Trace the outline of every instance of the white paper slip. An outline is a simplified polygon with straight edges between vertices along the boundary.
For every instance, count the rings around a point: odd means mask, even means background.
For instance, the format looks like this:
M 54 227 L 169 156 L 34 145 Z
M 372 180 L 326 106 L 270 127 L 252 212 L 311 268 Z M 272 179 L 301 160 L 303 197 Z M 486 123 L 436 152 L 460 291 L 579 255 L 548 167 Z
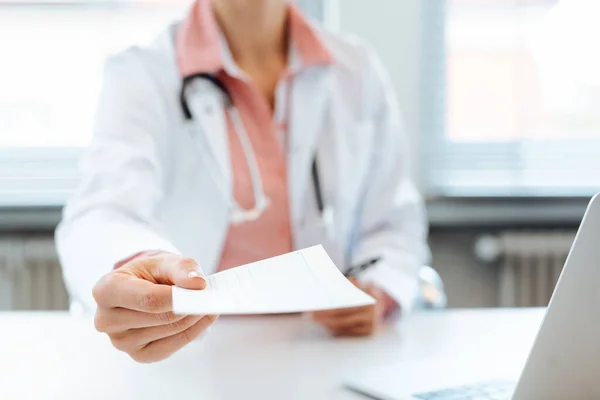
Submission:
M 213 274 L 207 278 L 207 286 L 205 290 L 189 290 L 173 286 L 172 294 L 173 300 L 173 312 L 180 314 L 252 314 L 289 313 L 359 306 L 374 304 L 375 300 L 347 280 L 330 259 L 323 247 L 319 245 L 272 258 L 256 262 Z

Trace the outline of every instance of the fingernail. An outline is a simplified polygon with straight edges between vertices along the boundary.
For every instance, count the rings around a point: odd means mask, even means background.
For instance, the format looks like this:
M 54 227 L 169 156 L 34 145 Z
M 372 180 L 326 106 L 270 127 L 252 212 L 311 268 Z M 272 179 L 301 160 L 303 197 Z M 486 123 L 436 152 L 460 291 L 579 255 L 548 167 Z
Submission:
M 188 272 L 188 278 L 200 278 L 205 279 L 203 274 L 202 273 L 198 268 L 197 270 L 193 270 Z
M 189 279 L 190 278 L 200 278 L 205 279 L 201 272 L 200 271 L 192 270 L 194 271 L 189 271 L 187 275 Z

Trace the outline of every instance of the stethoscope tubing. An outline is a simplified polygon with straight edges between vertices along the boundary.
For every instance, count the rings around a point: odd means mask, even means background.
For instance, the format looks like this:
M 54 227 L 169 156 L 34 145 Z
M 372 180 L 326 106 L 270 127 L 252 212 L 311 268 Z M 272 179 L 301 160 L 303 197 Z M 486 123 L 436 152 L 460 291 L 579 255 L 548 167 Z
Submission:
M 224 96 L 226 108 L 232 112 L 232 116 L 235 120 L 234 126 L 239 126 L 242 122 L 238 112 L 233 103 L 232 97 L 229 91 L 222 81 L 212 74 L 206 73 L 197 73 L 183 78 L 182 85 L 179 98 L 182 111 L 186 120 L 190 121 L 194 119 L 189 106 L 186 96 L 186 89 L 191 82 L 196 79 L 203 79 L 208 81 L 221 91 Z M 319 213 L 323 215 L 325 211 L 325 205 L 323 197 L 318 165 L 317 156 L 315 153 L 311 167 L 311 175 L 313 186 L 315 193 L 315 198 Z M 250 144 L 245 142 L 247 135 L 239 135 L 243 146 L 247 149 Z M 256 164 L 255 156 L 253 150 L 249 153 L 253 160 L 248 160 L 249 168 L 251 164 Z M 261 181 L 253 185 L 256 189 L 263 190 Z

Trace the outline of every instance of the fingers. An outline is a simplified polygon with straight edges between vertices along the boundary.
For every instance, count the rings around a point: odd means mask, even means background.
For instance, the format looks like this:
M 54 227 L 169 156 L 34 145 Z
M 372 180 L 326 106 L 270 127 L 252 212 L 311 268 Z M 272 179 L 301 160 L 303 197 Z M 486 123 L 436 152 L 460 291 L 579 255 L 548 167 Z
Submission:
M 172 307 L 171 285 L 176 285 L 190 289 L 204 289 L 207 281 L 202 276 L 198 265 L 194 260 L 171 254 L 160 254 L 154 256 L 135 259 L 118 269 L 104 276 L 95 286 L 93 290 L 93 296 L 100 307 L 110 308 L 119 307 L 149 313 L 163 313 L 171 311 Z
M 337 309 L 329 310 L 317 311 L 312 313 L 313 319 L 318 322 L 324 321 L 328 319 L 337 319 L 347 317 L 363 311 L 365 306 L 360 306 L 358 307 L 354 307 Z M 370 295 L 378 299 L 380 293 L 377 288 L 370 285 L 362 285 L 356 277 L 349 277 L 348 280 L 356 286 Z
M 334 336 L 367 336 L 372 334 L 378 329 L 382 322 L 384 313 L 382 298 L 383 291 L 372 285 L 363 285 L 355 277 L 349 277 L 350 282 L 376 299 L 376 304 L 366 306 L 340 309 L 320 311 L 312 313 L 313 320 L 320 323 Z
M 111 341 L 116 348 L 130 354 L 139 350 L 153 342 L 173 335 L 176 335 L 186 330 L 198 322 L 203 317 L 199 316 L 187 316 L 178 321 L 164 325 L 146 328 L 134 329 L 111 335 Z
M 172 284 L 191 289 L 202 290 L 208 284 L 195 260 L 168 253 L 142 255 L 132 259 L 100 279 L 93 289 L 92 294 L 98 306 L 94 322 L 98 331 L 107 333 L 115 347 L 144 362 L 156 361 L 167 357 L 196 337 L 214 321 L 217 317 L 185 316 L 175 315 L 172 311 Z
M 364 310 L 365 306 L 361 306 L 357 307 L 345 308 L 338 309 L 318 311 L 312 313 L 313 319 L 318 322 L 330 319 L 336 319 L 360 313 Z
M 130 354 L 133 359 L 139 362 L 147 363 L 161 360 L 168 357 L 195 339 L 211 325 L 217 318 L 217 316 L 211 315 L 202 317 L 195 324 L 183 331 L 161 339 L 157 340 Z
M 343 329 L 331 330 L 332 335 L 338 337 L 362 337 L 371 335 L 377 330 L 377 326 L 370 323 L 366 323 L 360 325 L 348 328 Z
M 160 284 L 180 286 L 184 288 L 201 290 L 206 287 L 206 281 L 198 264 L 195 260 L 177 255 L 167 253 L 163 253 L 150 257 L 146 257 L 135 259 L 129 264 L 125 266 L 135 272 L 141 272 L 140 276 L 150 271 L 151 278 L 150 280 Z
M 132 329 L 158 326 L 175 323 L 186 317 L 183 315 L 177 315 L 172 312 L 158 313 L 146 313 L 123 308 L 101 308 L 99 307 L 96 312 L 95 319 L 95 326 L 98 331 L 106 333 L 117 333 Z
M 146 280 L 140 279 L 134 276 L 115 271 L 104 276 L 95 286 L 93 290 L 93 295 L 96 302 L 100 308 L 113 308 L 118 307 L 148 313 L 164 313 L 172 311 L 172 304 L 171 287 L 167 285 L 155 284 Z
M 361 311 L 354 314 L 341 317 L 337 318 L 332 318 L 324 319 L 319 322 L 325 326 L 330 330 L 343 330 L 351 328 L 362 325 L 368 323 L 372 320 L 374 316 L 371 310 L 367 309 Z
M 364 313 L 349 317 L 342 320 L 331 320 L 323 323 L 325 327 L 329 330 L 331 334 L 337 337 L 344 336 L 346 337 L 351 336 L 364 336 L 372 334 L 377 330 L 379 323 L 372 313 Z
M 351 309 L 331 310 L 324 312 L 313 313 L 313 319 L 323 325 L 333 336 L 340 337 L 340 336 L 349 337 L 367 336 L 373 334 L 380 325 L 381 319 L 375 305 L 368 305 L 370 306 L 356 307 Z
M 365 309 L 353 313 L 330 317 L 322 319 L 323 320 L 319 321 L 328 326 L 343 328 L 356 326 L 371 321 L 369 320 L 373 319 L 372 310 Z

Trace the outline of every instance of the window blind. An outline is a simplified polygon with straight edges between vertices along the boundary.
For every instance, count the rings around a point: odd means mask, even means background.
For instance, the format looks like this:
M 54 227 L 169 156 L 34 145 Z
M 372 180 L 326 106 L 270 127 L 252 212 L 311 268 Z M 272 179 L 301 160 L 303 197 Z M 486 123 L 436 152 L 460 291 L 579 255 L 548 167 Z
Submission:
M 92 136 L 92 123 L 106 57 L 131 45 L 148 43 L 171 21 L 180 17 L 189 5 L 190 1 L 121 1 L 117 0 L 97 1 L 59 0 L 50 2 L 40 1 L 16 1 L 0 3 L 0 52 L 3 56 L 0 65 L 0 160 L 0 206 L 61 206 L 76 187 L 79 180 L 78 161 Z
M 193 0 L 103 0 L 93 1 L 63 0 L 51 1 L 19 1 L 0 3 L 0 52 L 3 56 L 0 65 L 0 161 L 0 207 L 41 206 L 61 206 L 76 188 L 79 181 L 78 161 L 92 136 L 92 123 L 106 57 L 131 45 L 148 43 L 171 22 L 181 18 Z M 298 0 L 299 5 L 312 19 L 323 22 L 327 13 L 324 0 Z
M 422 174 L 429 196 L 588 196 L 600 190 L 600 109 L 597 105 L 600 94 L 600 72 L 589 72 L 584 80 L 577 66 L 593 63 L 598 56 L 590 46 L 589 51 L 571 52 L 570 47 L 578 48 L 589 41 L 586 35 L 597 31 L 580 16 L 592 11 L 581 6 L 584 2 L 545 0 L 450 0 L 423 2 L 422 115 Z

